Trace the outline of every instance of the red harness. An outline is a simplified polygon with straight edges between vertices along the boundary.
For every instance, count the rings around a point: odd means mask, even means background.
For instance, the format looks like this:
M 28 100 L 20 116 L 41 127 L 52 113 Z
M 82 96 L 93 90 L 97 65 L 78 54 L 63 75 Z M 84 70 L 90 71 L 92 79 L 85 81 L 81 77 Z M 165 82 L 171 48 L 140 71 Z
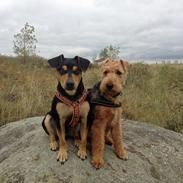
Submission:
M 73 112 L 71 122 L 70 120 L 69 126 L 70 124 L 72 128 L 73 127 L 79 122 L 80 116 L 80 107 L 84 102 L 88 94 L 89 93 L 85 90 L 84 90 L 81 97 L 77 100 L 76 101 L 72 101 L 62 96 L 59 91 L 56 91 L 56 97 L 66 105 L 73 108 Z

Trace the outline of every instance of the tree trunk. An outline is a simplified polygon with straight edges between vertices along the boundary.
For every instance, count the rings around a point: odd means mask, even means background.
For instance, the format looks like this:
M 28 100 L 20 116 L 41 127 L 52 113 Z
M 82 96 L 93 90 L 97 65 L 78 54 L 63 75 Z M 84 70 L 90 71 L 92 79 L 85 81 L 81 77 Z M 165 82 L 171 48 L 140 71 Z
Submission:
M 24 43 L 23 54 L 23 63 L 25 64 L 26 63 L 26 59 L 25 46 L 25 36 L 24 34 L 23 45 Z

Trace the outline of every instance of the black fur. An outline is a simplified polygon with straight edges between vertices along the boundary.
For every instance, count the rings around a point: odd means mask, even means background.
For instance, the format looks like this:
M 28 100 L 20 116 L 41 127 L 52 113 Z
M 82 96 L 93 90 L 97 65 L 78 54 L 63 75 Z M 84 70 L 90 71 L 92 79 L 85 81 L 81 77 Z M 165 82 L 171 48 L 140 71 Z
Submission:
M 88 95 L 89 102 L 91 106 L 100 105 L 107 107 L 112 107 L 114 108 L 121 107 L 121 103 L 117 104 L 115 104 L 105 98 L 103 97 L 105 96 L 102 96 L 99 88 L 100 88 L 101 81 L 100 83 L 100 81 L 96 83 L 93 88 L 89 90 L 89 97 Z
M 65 65 L 66 65 L 68 69 L 67 72 L 69 74 L 73 74 L 75 71 L 72 70 L 73 66 L 77 66 L 79 68 L 77 73 L 74 74 L 81 74 L 82 71 L 86 71 L 90 63 L 90 61 L 81 57 L 75 56 L 77 57 L 71 58 L 64 58 L 64 55 L 59 55 L 61 56 L 58 56 L 48 60 L 50 66 L 58 70 L 60 74 L 64 74 L 62 70 L 62 66 Z M 57 89 L 61 95 L 68 99 L 72 101 L 75 101 L 80 98 L 84 90 L 84 87 L 82 79 L 81 80 L 76 91 L 75 95 L 72 96 L 67 93 L 58 81 Z M 60 129 L 60 122 L 59 115 L 56 109 L 57 104 L 63 101 L 60 101 L 55 95 L 52 101 L 51 108 L 51 109 L 47 114 L 47 115 L 49 114 L 52 118 L 55 123 L 56 124 L 52 124 L 57 128 Z M 48 134 L 48 132 L 45 125 L 45 121 L 46 115 L 44 119 L 43 118 L 42 126 L 46 133 Z M 70 121 L 72 117 L 73 116 L 69 116 L 67 120 Z M 66 123 L 67 125 L 67 122 Z
M 76 56 L 74 59 L 78 61 L 77 62 L 79 65 L 81 69 L 81 70 L 85 72 L 88 68 L 90 63 L 90 61 L 84 58 Z
M 45 119 L 48 113 L 47 113 L 44 118 L 42 122 L 42 126 L 45 132 L 49 135 L 49 134 L 46 128 L 45 123 Z
M 51 67 L 56 68 L 60 68 L 63 63 L 64 57 L 65 56 L 61 55 L 59 56 L 58 56 L 48 60 L 48 64 L 49 63 Z
M 64 58 L 64 55 L 59 55 L 61 56 L 58 56 L 48 60 L 49 63 L 51 67 L 58 69 L 62 68 L 60 67 L 64 65 L 71 66 L 78 66 L 81 70 L 85 72 L 88 68 L 90 63 L 90 61 L 84 58 L 77 56 L 76 56 L 73 58 Z

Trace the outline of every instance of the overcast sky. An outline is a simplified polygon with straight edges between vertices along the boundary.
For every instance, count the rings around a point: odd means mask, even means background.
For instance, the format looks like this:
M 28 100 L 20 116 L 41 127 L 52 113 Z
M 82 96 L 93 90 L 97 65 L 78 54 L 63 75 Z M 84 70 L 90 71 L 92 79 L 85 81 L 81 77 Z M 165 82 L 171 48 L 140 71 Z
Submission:
M 67 57 L 78 55 L 89 58 L 97 55 L 101 49 L 110 44 L 121 47 L 121 52 L 120 57 L 129 59 L 146 58 L 152 58 L 169 56 L 170 57 L 183 57 L 183 0 L 0 0 L 0 53 L 9 55 L 13 54 L 13 35 L 18 32 L 24 25 L 27 22 L 35 27 L 36 31 L 36 36 L 38 40 L 37 49 L 39 55 L 49 58 L 56 56 L 62 53 Z

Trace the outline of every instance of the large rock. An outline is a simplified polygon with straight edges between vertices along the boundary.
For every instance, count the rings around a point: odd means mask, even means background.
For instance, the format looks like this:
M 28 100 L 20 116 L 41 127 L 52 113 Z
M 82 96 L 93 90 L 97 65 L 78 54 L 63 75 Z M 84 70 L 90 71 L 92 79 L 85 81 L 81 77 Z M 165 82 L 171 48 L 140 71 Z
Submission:
M 48 137 L 42 129 L 41 125 L 42 117 L 36 117 L 12 123 L 0 128 L 0 183 L 24 183 L 41 182 L 58 183 L 63 182 L 90 183 L 94 182 L 96 183 L 109 182 L 139 183 L 143 182 L 144 183 L 183 183 L 183 135 L 157 127 L 143 123 L 128 120 L 124 122 L 125 140 L 125 145 L 127 149 L 129 157 L 129 161 L 124 161 L 117 158 L 113 152 L 113 148 L 106 145 L 105 152 L 105 166 L 99 170 L 94 169 L 90 164 L 91 156 L 89 155 L 87 160 L 83 161 L 76 156 L 77 149 L 73 145 L 72 140 L 69 140 L 69 160 L 63 165 L 56 161 L 57 152 L 53 152 L 49 150 L 48 141 Z

